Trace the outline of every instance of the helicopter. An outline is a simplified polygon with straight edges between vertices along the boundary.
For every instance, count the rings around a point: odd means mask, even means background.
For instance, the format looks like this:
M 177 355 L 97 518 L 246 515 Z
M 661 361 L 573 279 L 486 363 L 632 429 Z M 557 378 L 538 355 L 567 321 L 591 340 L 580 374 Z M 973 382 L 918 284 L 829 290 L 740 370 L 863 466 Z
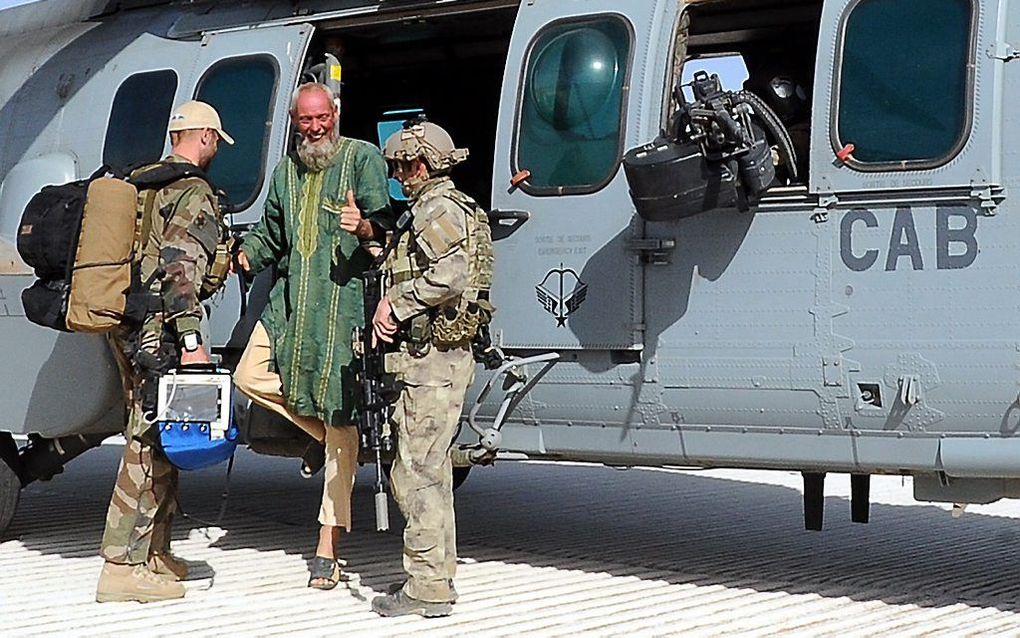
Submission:
M 540 366 L 557 359 L 508 411 L 483 376 L 469 393 L 468 418 L 478 431 L 498 430 L 500 449 L 530 458 L 648 466 L 762 468 L 803 473 L 805 526 L 821 530 L 825 475 L 851 475 L 853 521 L 867 522 L 870 475 L 909 475 L 918 500 L 964 504 L 1020 496 L 1020 328 L 1011 240 L 1018 229 L 1008 192 L 1018 181 L 1008 104 L 1020 89 L 1015 8 L 999 0 L 504 0 L 91 1 L 76 3 L 44 0 L 0 12 L 0 336 L 5 364 L 0 371 L 0 530 L 11 520 L 22 486 L 58 473 L 62 465 L 123 427 L 123 411 L 116 371 L 100 337 L 49 332 L 26 321 L 18 295 L 33 279 L 13 245 L 23 205 L 43 186 L 80 179 L 98 166 L 157 160 L 167 149 L 166 122 L 173 104 L 195 97 L 215 105 L 238 144 L 219 153 L 209 175 L 229 196 L 229 224 L 240 233 L 259 219 L 268 188 L 266 176 L 289 148 L 289 99 L 296 85 L 335 63 L 342 67 L 342 133 L 374 141 L 407 109 L 424 111 L 472 153 L 454 178 L 488 210 L 495 250 L 493 341 L 503 352 Z M 226 361 L 238 355 L 265 300 L 266 282 L 256 281 L 250 293 L 232 285 L 207 305 L 215 349 Z M 304 447 L 298 435 L 253 410 L 241 430 L 254 451 L 288 455 Z M 741 86 L 728 86 L 702 68 L 721 58 L 740 59 L 748 74 Z

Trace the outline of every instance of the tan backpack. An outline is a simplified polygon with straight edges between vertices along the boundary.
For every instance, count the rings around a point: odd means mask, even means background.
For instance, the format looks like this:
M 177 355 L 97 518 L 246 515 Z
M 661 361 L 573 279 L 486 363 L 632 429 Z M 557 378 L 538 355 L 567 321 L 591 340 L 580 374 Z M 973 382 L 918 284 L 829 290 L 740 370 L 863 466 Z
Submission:
M 36 270 L 37 281 L 21 294 L 27 318 L 37 324 L 64 331 L 102 333 L 121 325 L 140 327 L 147 309 L 147 287 L 140 280 L 138 265 L 151 225 L 152 206 L 156 191 L 177 180 L 192 176 L 206 177 L 199 168 L 186 163 L 164 162 L 137 171 L 129 178 L 108 175 L 104 170 L 88 179 L 59 186 L 46 187 L 30 201 L 23 215 L 18 237 L 18 250 L 25 262 Z

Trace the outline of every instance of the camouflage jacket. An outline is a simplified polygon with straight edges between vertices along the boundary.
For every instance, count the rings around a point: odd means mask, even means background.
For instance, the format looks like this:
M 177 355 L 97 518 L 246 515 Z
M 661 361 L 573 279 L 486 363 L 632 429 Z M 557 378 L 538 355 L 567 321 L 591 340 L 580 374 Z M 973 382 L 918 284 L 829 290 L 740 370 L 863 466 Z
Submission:
M 393 284 L 386 294 L 396 318 L 402 322 L 427 312 L 431 308 L 456 303 L 468 286 L 470 257 L 468 249 L 469 223 L 465 209 L 448 196 L 456 187 L 447 176 L 430 180 L 421 186 L 411 199 L 413 219 L 411 229 L 401 240 L 390 259 L 389 266 Z
M 144 332 L 161 331 L 164 326 L 170 329 L 179 342 L 188 333 L 201 331 L 202 310 L 200 302 L 203 281 L 210 277 L 218 249 L 222 252 L 225 233 L 217 199 L 209 184 L 199 177 L 188 177 L 169 184 L 156 192 L 152 208 L 151 225 L 141 260 L 141 282 L 151 282 L 150 290 L 161 299 L 161 313 L 151 307 L 146 317 Z M 184 158 L 172 154 L 164 162 L 187 162 Z M 152 276 L 159 271 L 163 273 L 162 277 Z

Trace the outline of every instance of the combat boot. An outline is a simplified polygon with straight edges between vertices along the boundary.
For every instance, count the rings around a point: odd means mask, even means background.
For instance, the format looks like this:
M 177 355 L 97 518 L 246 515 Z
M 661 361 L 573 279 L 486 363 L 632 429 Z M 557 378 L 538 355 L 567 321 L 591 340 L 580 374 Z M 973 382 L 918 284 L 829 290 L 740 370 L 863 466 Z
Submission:
M 189 572 L 188 564 L 184 561 L 176 557 L 168 551 L 153 553 L 149 558 L 147 565 L 151 571 L 157 574 L 168 577 L 175 581 L 182 581 L 186 580 Z
M 426 602 L 409 597 L 401 588 L 398 592 L 382 596 L 377 596 L 372 601 L 372 609 L 378 614 L 385 617 L 391 617 L 415 614 L 428 618 L 442 617 L 447 616 L 452 612 L 452 605 L 448 602 Z
M 145 603 L 184 598 L 185 590 L 183 585 L 159 574 L 153 573 L 146 564 L 134 565 L 123 565 L 105 562 L 97 585 L 96 602 L 121 602 L 132 601 Z
M 455 588 L 453 579 L 448 579 L 449 589 L 449 595 L 448 602 L 451 604 L 455 604 L 459 598 L 459 595 Z M 402 582 L 394 583 L 388 587 L 387 592 L 389 594 L 394 594 L 403 589 L 403 587 L 406 581 Z

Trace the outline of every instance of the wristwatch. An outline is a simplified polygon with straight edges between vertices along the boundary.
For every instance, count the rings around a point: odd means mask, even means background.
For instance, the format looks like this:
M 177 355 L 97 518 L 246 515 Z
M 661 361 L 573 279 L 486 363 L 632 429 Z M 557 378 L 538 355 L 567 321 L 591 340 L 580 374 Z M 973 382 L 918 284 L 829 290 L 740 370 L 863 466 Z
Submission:
M 183 336 L 182 342 L 184 351 L 189 352 L 194 352 L 198 350 L 202 342 L 200 335 L 196 332 L 189 332 Z

